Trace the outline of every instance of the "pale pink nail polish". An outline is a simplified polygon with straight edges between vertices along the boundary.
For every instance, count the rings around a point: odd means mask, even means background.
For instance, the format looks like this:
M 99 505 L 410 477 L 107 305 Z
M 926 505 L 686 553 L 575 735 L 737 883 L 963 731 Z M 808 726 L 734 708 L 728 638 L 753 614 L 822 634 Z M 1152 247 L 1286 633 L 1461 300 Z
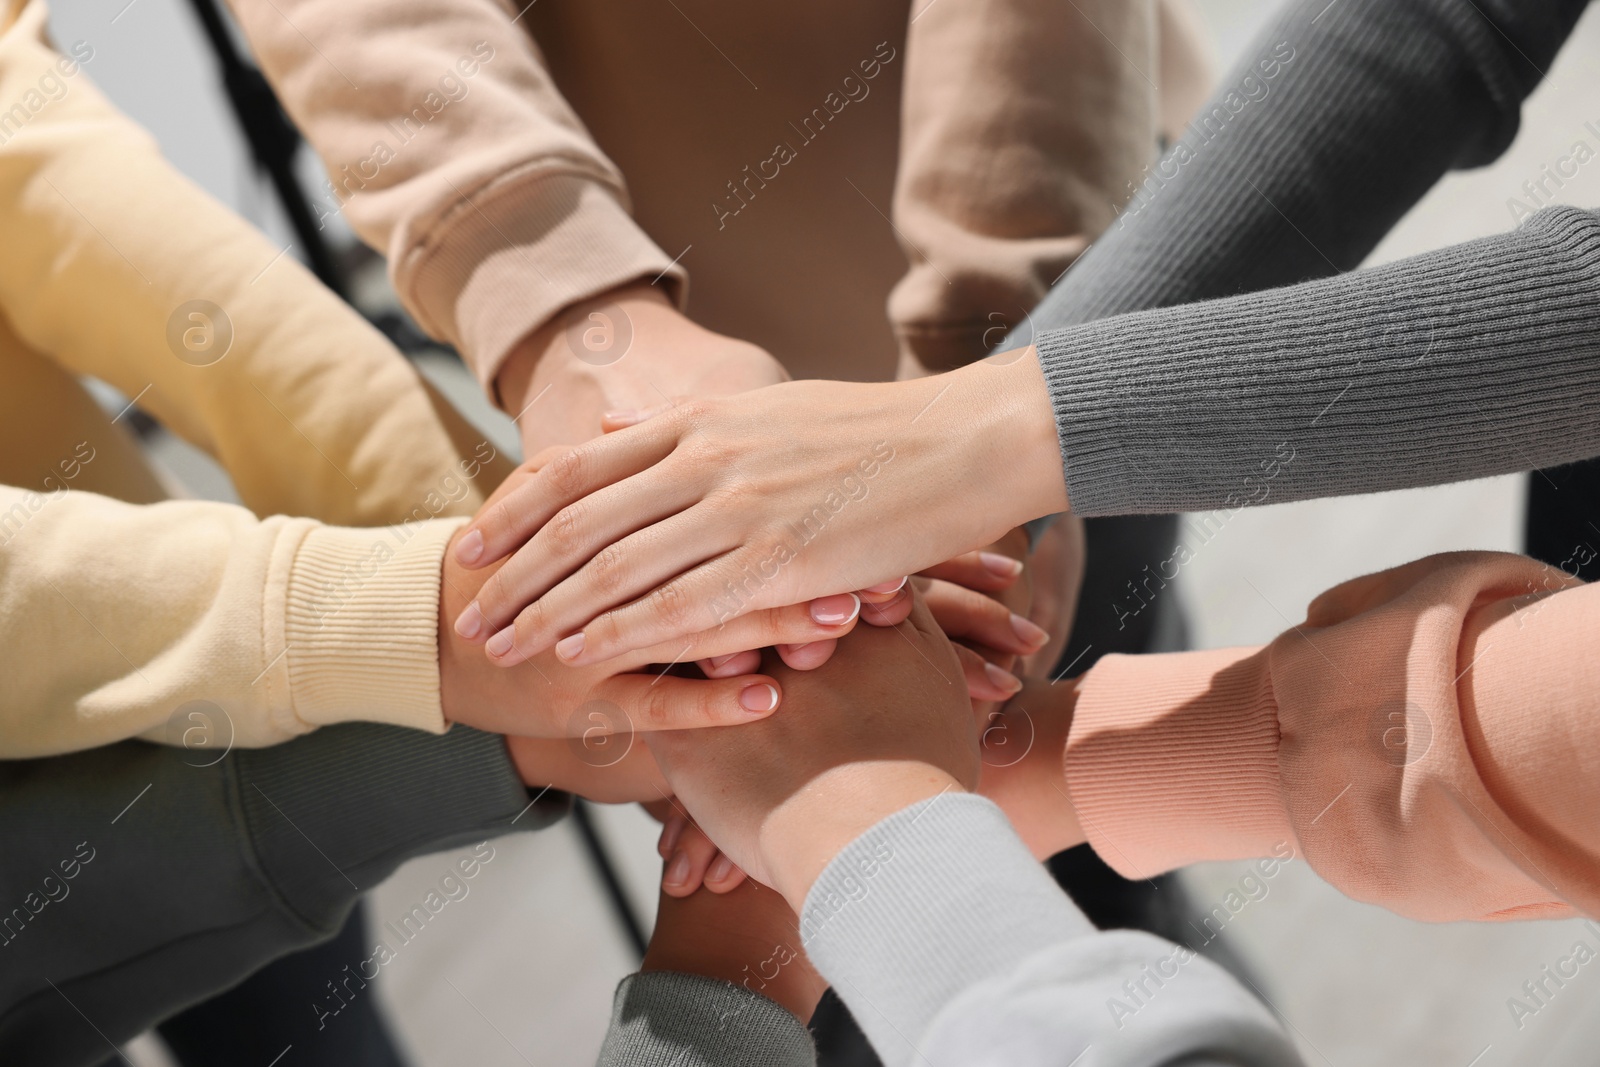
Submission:
M 686 821 L 679 817 L 671 817 L 664 827 L 658 845 L 658 852 L 663 856 L 671 855 L 686 828 Z
M 876 594 L 886 594 L 898 592 L 909 579 L 908 575 L 897 580 L 880 583 L 866 588 L 864 591 Z
M 712 669 L 719 669 L 732 660 L 741 653 L 734 653 L 716 657 L 712 657 L 709 661 L 709 664 Z
M 456 557 L 459 563 L 469 566 L 477 562 L 483 554 L 485 545 L 483 535 L 477 530 L 471 530 L 461 538 L 456 547 Z
M 457 634 L 464 639 L 469 640 L 476 639 L 483 630 L 484 617 L 481 609 L 475 600 L 459 615 L 454 627 Z
M 691 866 L 689 856 L 683 852 L 678 852 L 669 863 L 663 877 L 663 884 L 671 886 L 680 886 L 687 883 Z
M 1023 684 L 1016 676 L 991 663 L 985 663 L 985 673 L 989 681 L 997 688 L 1009 693 L 1019 692 Z
M 512 649 L 514 642 L 514 633 L 512 627 L 508 627 L 491 636 L 486 643 L 485 648 L 488 654 L 495 657 L 502 657 Z
M 585 635 L 581 631 L 562 639 L 554 646 L 557 656 L 564 661 L 570 662 L 582 653 L 585 643 Z
M 1049 641 L 1049 634 L 1044 630 L 1029 620 L 1013 612 L 1010 619 L 1013 630 L 1016 635 L 1028 648 L 1035 649 L 1041 647 Z
M 719 855 L 707 872 L 706 881 L 719 882 L 727 879 L 732 873 L 734 866 L 733 862 L 725 855 Z
M 778 706 L 779 698 L 778 690 L 773 685 L 764 683 L 746 687 L 741 693 L 739 700 L 741 706 L 748 711 L 756 713 L 769 713 Z
M 999 576 L 1013 578 L 1020 575 L 1024 565 L 1019 561 L 1002 554 L 985 551 L 979 554 L 980 562 L 989 570 Z
M 810 614 L 814 621 L 823 626 L 842 626 L 855 619 L 861 609 L 861 599 L 853 593 L 829 596 L 812 601 L 810 605 Z

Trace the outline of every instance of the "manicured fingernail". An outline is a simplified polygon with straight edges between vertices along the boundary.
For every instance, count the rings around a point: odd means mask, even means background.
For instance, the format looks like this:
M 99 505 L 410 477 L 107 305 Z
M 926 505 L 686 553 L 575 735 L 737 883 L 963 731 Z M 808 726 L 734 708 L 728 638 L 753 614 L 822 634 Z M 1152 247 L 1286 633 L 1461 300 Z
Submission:
M 641 413 L 638 409 L 619 409 L 605 412 L 603 417 L 605 422 L 616 423 L 621 423 L 625 425 L 631 425 L 639 421 Z
M 864 591 L 876 594 L 885 594 L 897 592 L 904 586 L 909 579 L 909 575 L 897 580 L 880 583 L 873 586 L 867 587 Z
M 678 852 L 669 863 L 663 877 L 663 884 L 670 886 L 680 886 L 687 883 L 691 866 L 689 856 L 684 852 Z
M 486 651 L 490 656 L 499 657 L 504 656 L 512 649 L 514 641 L 513 627 L 506 627 L 489 638 L 485 646 Z
M 1020 691 L 1023 684 L 1016 676 L 991 663 L 985 663 L 985 670 L 986 676 L 993 685 L 1009 694 Z
M 822 642 L 808 642 L 799 644 L 790 644 L 777 646 L 781 653 L 793 654 L 801 652 Z
M 980 560 L 985 567 L 997 575 L 1004 577 L 1013 577 L 1019 576 L 1023 568 L 1022 562 L 1002 554 L 985 551 L 979 554 Z
M 739 699 L 740 705 L 748 711 L 755 713 L 769 713 L 778 706 L 779 698 L 778 690 L 773 685 L 764 683 L 746 687 L 741 693 Z
M 585 641 L 585 633 L 579 632 L 562 639 L 554 646 L 557 656 L 564 661 L 569 662 L 579 656 L 584 649 Z
M 732 660 L 741 653 L 735 653 L 722 656 L 714 657 L 709 660 L 709 664 L 712 669 L 719 669 Z
M 658 844 L 658 853 L 664 857 L 668 855 L 674 850 L 686 827 L 686 821 L 680 817 L 674 816 L 668 820 L 662 831 Z
M 1031 649 L 1036 649 L 1041 647 L 1049 641 L 1049 634 L 1040 627 L 1029 620 L 1013 612 L 1010 618 L 1012 627 L 1018 639 Z
M 459 615 L 454 627 L 457 634 L 463 638 L 469 640 L 475 639 L 483 629 L 484 617 L 482 611 L 475 600 Z
M 707 872 L 706 881 L 719 882 L 729 878 L 735 864 L 725 855 L 720 854 Z
M 810 603 L 810 614 L 814 621 L 823 626 L 842 626 L 855 619 L 861 609 L 861 599 L 852 593 L 847 593 L 820 598 Z
M 478 561 L 484 550 L 484 538 L 479 530 L 471 530 L 458 541 L 455 554 L 458 562 L 464 565 L 470 565 Z

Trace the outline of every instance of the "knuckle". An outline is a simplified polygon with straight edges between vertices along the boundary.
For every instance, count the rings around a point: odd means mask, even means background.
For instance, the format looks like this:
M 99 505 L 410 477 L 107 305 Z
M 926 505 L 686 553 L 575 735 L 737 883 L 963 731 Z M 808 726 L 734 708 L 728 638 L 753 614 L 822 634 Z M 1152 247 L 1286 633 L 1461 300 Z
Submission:
M 663 685 L 651 687 L 646 693 L 640 710 L 644 721 L 649 728 L 658 731 L 668 730 L 674 724 L 674 696 L 672 688 Z
M 581 493 L 588 465 L 582 452 L 577 449 L 569 449 L 549 459 L 542 472 L 553 490 L 567 498 Z
M 676 630 L 685 626 L 690 619 L 692 608 L 684 591 L 676 582 L 659 588 L 650 595 L 649 604 L 652 613 L 666 625 Z
M 599 551 L 591 560 L 588 566 L 595 591 L 604 596 L 610 596 L 618 593 L 625 585 L 629 570 L 625 552 L 618 544 L 614 543 Z
M 577 549 L 584 523 L 583 509 L 575 505 L 570 505 L 556 513 L 547 524 L 544 531 L 546 546 L 551 553 L 558 557 L 567 557 Z

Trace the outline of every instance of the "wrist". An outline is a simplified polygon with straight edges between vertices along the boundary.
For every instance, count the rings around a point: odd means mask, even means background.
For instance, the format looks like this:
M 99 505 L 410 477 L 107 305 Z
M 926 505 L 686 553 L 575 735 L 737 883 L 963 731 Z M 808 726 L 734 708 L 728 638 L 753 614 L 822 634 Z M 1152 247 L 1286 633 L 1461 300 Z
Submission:
M 823 773 L 766 815 L 759 830 L 757 848 L 772 885 L 798 914 L 813 883 L 832 859 L 856 838 L 883 819 L 911 805 L 946 792 L 964 792 L 959 782 L 943 769 L 917 761 L 878 761 L 846 764 Z
M 1000 806 L 1035 856 L 1041 860 L 1084 842 L 1085 838 L 1065 776 L 1065 752 L 1077 697 L 1078 678 L 1054 684 L 1032 682 L 989 720 L 983 732 L 980 793 Z M 1010 755 L 1023 745 L 1021 759 Z

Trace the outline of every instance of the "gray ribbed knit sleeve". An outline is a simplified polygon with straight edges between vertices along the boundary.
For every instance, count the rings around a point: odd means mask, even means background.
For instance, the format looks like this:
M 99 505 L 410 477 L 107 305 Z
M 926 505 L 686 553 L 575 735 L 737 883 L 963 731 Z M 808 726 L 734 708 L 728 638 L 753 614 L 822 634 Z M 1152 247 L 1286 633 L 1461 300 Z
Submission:
M 1433 432 L 1470 413 L 1481 437 L 1499 433 L 1499 425 L 1459 401 L 1404 421 L 1380 416 L 1371 426 L 1329 425 L 1321 410 L 1343 386 L 1390 367 L 1378 351 L 1400 341 L 1393 328 L 1418 302 L 1389 300 L 1379 323 L 1357 321 L 1345 301 L 1370 280 L 1364 271 L 1353 290 L 1279 290 L 1248 306 L 1226 305 L 1186 318 L 1125 324 L 1135 348 L 1154 328 L 1165 329 L 1166 362 L 1126 364 L 1118 331 L 1060 330 L 1130 311 L 1178 305 L 1319 278 L 1353 267 L 1446 170 L 1493 160 L 1515 136 L 1521 105 L 1587 5 L 1579 0 L 1297 0 L 1266 31 L 1159 165 L 1113 227 L 1079 262 L 1033 315 L 1054 397 L 1086 394 L 1058 410 L 1070 499 L 1085 514 L 1208 508 L 1363 491 L 1492 473 L 1474 463 L 1440 464 L 1418 454 L 1449 445 Z M 1233 337 L 1225 313 L 1281 314 L 1299 341 L 1328 357 L 1307 363 L 1302 347 L 1263 343 L 1263 335 Z M 1186 394 L 1189 400 L 1140 413 L 1119 402 L 1116 415 L 1085 423 L 1077 417 L 1105 392 Z M 1258 483 L 1277 455 L 1237 445 L 1272 437 L 1293 423 L 1298 458 L 1275 472 L 1265 498 Z M 1548 261 L 1533 260 L 1504 280 L 1507 295 L 1566 284 Z M 1302 410 L 1255 425 L 1248 405 L 1260 396 L 1288 397 L 1303 389 Z M 1408 389 L 1407 407 L 1427 407 L 1413 379 L 1388 391 L 1380 381 L 1367 408 L 1378 412 Z M 1504 377 L 1488 376 L 1476 387 L 1457 377 L 1446 388 L 1485 399 Z M 1224 348 L 1231 352 L 1227 382 L 1213 382 L 1214 360 Z M 1374 298 L 1408 289 L 1406 278 L 1389 274 Z M 1119 485 L 1134 464 L 1106 465 L 1128 451 L 1144 473 Z M 1252 374 L 1270 380 L 1253 389 L 1233 389 Z M 1537 460 L 1531 453 L 1494 469 L 1517 469 Z M 1425 308 L 1430 322 L 1460 301 Z M 1466 266 L 1479 250 L 1467 246 L 1456 266 Z M 1406 437 L 1379 442 L 1404 422 Z M 1516 371 L 1522 353 L 1500 354 Z M 1353 435 L 1363 446 L 1341 457 Z
M 719 979 L 666 972 L 646 972 L 625 978 L 616 992 L 611 1023 L 598 1062 L 603 1067 L 815 1067 L 815 1050 L 808 1031 L 792 1014 L 768 998 Z

